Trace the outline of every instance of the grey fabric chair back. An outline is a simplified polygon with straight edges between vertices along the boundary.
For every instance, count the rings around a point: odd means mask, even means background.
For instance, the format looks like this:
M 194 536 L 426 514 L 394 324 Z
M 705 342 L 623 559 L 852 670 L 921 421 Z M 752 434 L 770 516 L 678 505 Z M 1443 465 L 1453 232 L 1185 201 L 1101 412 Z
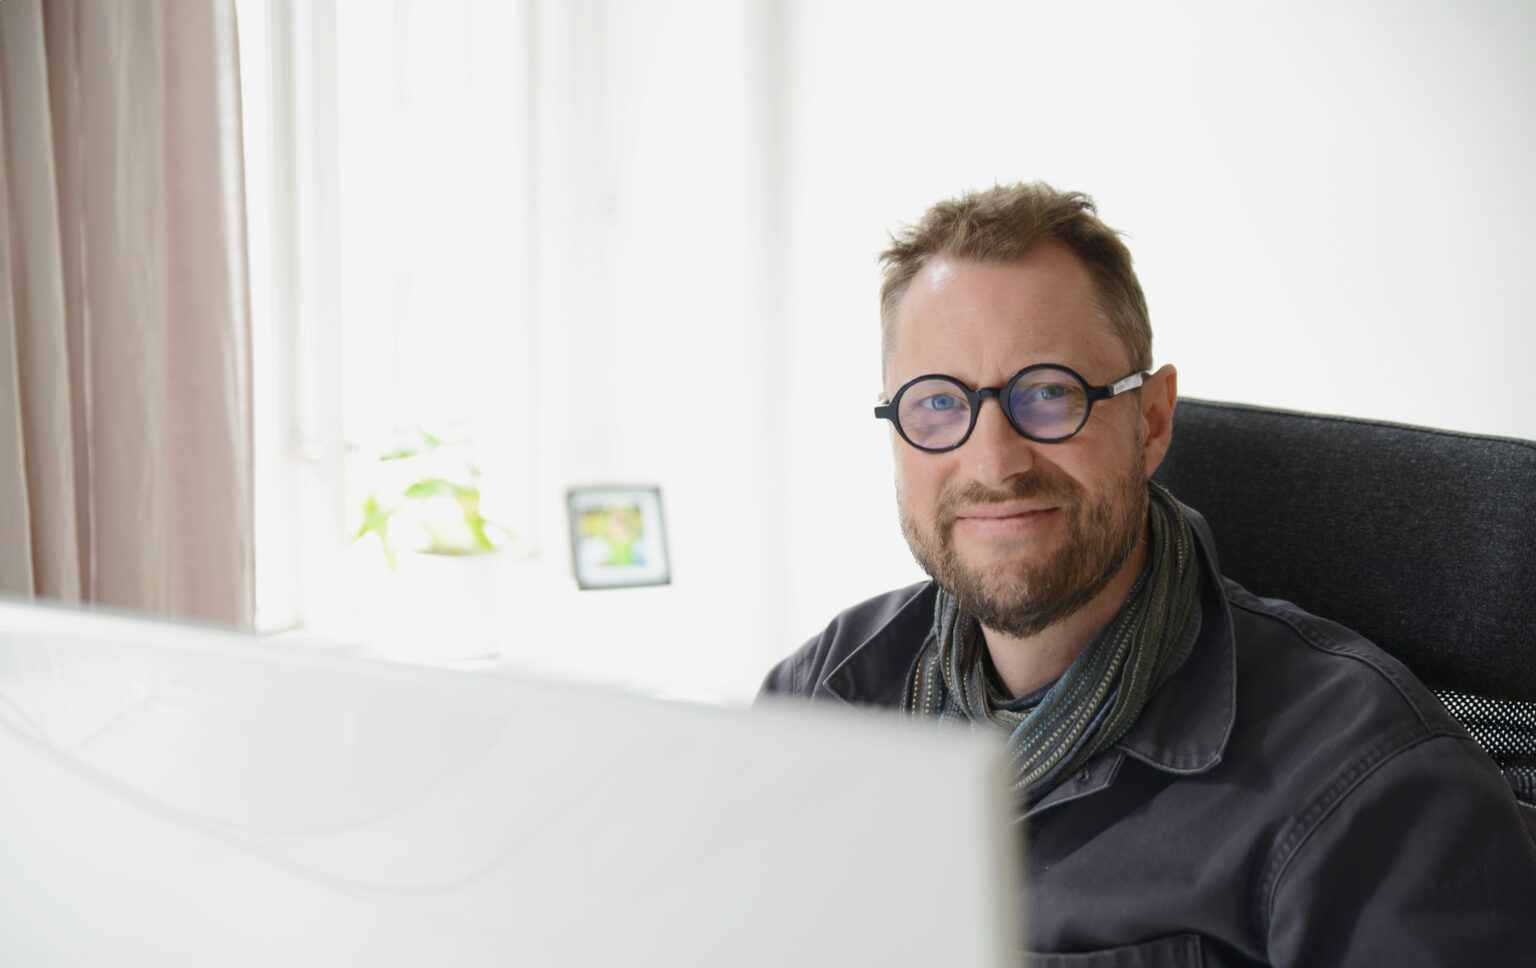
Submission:
M 1258 595 L 1281 598 L 1354 629 L 1403 661 L 1436 693 L 1494 757 L 1523 801 L 1536 804 L 1536 442 L 1183 398 L 1175 411 L 1173 443 L 1155 478 L 1185 503 L 1201 512 L 1213 529 L 1224 573 Z

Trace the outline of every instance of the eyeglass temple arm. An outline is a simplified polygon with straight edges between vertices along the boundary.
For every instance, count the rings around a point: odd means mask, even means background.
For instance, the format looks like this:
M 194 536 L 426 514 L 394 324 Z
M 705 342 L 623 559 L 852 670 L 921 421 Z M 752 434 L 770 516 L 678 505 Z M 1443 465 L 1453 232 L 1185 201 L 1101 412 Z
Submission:
M 1144 381 L 1144 373 L 1137 372 L 1130 375 L 1105 387 L 1095 388 L 1091 396 L 1094 401 L 1113 397 L 1142 385 Z

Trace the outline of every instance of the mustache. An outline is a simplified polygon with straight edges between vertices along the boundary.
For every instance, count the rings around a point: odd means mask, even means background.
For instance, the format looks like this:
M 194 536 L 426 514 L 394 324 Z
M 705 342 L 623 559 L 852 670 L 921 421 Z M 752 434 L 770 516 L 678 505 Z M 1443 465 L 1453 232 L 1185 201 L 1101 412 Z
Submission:
M 938 502 L 935 515 L 940 523 L 951 522 L 960 509 L 1003 503 L 1011 500 L 1048 498 L 1065 507 L 1074 507 L 1080 501 L 1080 489 L 1074 481 L 1060 473 L 1049 473 L 1038 466 L 1027 473 L 1014 478 L 1001 490 L 989 488 L 973 480 L 957 484 L 945 489 Z

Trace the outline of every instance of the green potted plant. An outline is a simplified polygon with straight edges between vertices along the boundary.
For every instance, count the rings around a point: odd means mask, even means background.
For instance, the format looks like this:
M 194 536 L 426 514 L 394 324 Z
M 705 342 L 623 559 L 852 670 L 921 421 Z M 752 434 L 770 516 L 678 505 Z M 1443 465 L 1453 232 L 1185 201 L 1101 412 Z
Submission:
M 379 455 L 377 480 L 361 502 L 362 521 L 352 540 L 358 541 L 375 534 L 391 570 L 398 570 L 400 549 L 441 556 L 472 556 L 498 551 L 512 536 L 506 528 L 486 519 L 481 510 L 480 473 L 465 442 L 444 439 L 418 427 L 403 444 Z

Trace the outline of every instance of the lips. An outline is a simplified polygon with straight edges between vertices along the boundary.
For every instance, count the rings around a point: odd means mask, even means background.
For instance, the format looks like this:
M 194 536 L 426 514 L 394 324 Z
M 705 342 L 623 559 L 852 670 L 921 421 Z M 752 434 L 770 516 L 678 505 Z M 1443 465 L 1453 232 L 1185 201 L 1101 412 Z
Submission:
M 1057 509 L 1054 505 L 1021 504 L 1014 502 L 969 507 L 955 512 L 954 517 L 958 520 L 996 520 L 1018 518 L 1038 517 Z
M 1071 515 L 1080 502 L 1071 482 L 1056 475 L 1047 476 L 1044 466 L 1037 466 L 1028 473 L 1012 480 L 1005 489 L 998 490 L 987 488 L 974 481 L 957 484 L 945 489 L 935 510 L 935 520 L 942 538 L 958 526 L 975 534 L 1005 535 L 1029 531 L 1057 518 L 1059 512 Z
M 951 518 L 951 528 L 957 528 L 973 537 L 989 541 L 1005 539 L 1012 540 L 1032 533 L 1054 517 L 1057 507 L 1002 505 L 988 505 L 963 509 Z

